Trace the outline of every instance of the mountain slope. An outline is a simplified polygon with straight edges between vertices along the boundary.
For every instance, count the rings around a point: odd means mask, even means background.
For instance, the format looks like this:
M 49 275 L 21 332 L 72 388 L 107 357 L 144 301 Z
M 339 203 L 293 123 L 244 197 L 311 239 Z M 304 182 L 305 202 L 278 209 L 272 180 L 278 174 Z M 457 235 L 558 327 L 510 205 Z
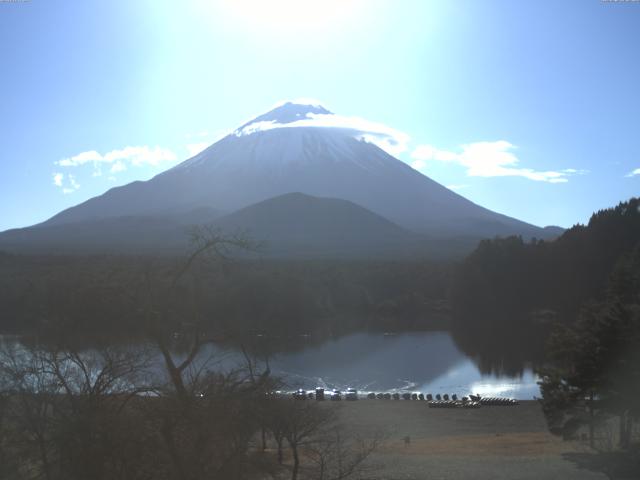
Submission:
M 61 224 L 56 224 L 9 230 L 0 234 L 0 250 L 24 253 L 85 254 L 92 253 L 175 253 L 183 251 L 188 246 L 189 236 L 189 228 L 192 223 L 204 223 L 206 219 L 211 217 L 202 211 L 198 211 L 188 217 L 188 222 L 174 216 L 126 216 L 92 219 Z
M 428 178 L 367 140 L 367 133 L 356 128 L 332 123 L 335 116 L 320 106 L 287 103 L 249 122 L 194 157 L 146 182 L 136 182 L 116 188 L 60 213 L 44 223 L 52 225 L 116 216 L 176 215 L 201 207 L 210 207 L 227 213 L 285 193 L 300 192 L 310 195 L 348 200 L 372 211 L 407 229 L 440 237 L 465 236 L 477 238 L 511 234 L 547 237 L 543 229 L 491 211 L 477 205 Z
M 189 216 L 121 216 L 12 230 L 0 234 L 0 248 L 12 251 L 60 253 L 179 253 L 189 246 L 189 228 L 194 224 L 209 224 L 231 234 L 240 232 L 261 245 L 256 255 L 273 256 L 306 256 L 359 257 L 377 255 L 414 255 L 426 249 L 427 239 L 406 230 L 376 214 L 346 200 L 314 197 L 298 193 L 290 193 L 251 205 L 229 215 L 215 218 L 215 212 L 203 209 L 191 212 Z

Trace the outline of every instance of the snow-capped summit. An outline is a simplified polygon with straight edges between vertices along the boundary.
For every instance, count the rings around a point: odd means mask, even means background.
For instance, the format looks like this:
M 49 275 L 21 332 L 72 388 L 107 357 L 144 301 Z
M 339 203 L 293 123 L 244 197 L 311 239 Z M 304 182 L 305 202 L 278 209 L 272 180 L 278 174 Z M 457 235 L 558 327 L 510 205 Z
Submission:
M 298 101 L 288 101 L 280 104 L 268 112 L 257 117 L 235 130 L 236 134 L 240 134 L 245 130 L 251 131 L 253 126 L 264 123 L 277 124 L 283 125 L 306 119 L 311 118 L 311 115 L 329 115 L 333 114 L 318 103 L 308 103 L 305 101 L 300 100 Z
M 271 110 L 243 124 L 222 140 L 217 142 L 190 159 L 174 167 L 174 170 L 191 169 L 195 167 L 219 170 L 228 168 L 235 169 L 244 163 L 264 169 L 268 176 L 274 169 L 286 164 L 303 163 L 308 166 L 319 161 L 326 165 L 332 162 L 350 162 L 367 170 L 367 162 L 352 154 L 353 140 L 368 142 L 381 147 L 386 151 L 393 150 L 397 143 L 396 137 L 403 135 L 381 124 L 372 122 L 356 117 L 347 117 L 335 114 L 322 106 L 319 102 L 307 100 L 296 100 L 279 103 Z M 237 138 L 242 138 L 243 148 L 237 148 L 238 143 Z M 375 161 L 372 155 L 369 161 Z M 243 158 L 236 158 L 239 153 Z

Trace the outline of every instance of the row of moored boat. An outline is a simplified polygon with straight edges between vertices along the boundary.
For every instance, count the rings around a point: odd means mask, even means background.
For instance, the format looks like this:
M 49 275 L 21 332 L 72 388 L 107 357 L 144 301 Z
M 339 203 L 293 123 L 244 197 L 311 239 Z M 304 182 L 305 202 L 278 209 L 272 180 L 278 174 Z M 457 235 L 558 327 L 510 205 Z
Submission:
M 454 408 L 458 407 L 467 408 L 478 408 L 481 406 L 508 406 L 517 405 L 518 401 L 512 398 L 496 397 L 483 397 L 473 394 L 459 398 L 456 394 L 449 395 L 447 394 L 435 394 L 411 393 L 369 392 L 366 397 L 373 400 L 377 399 L 382 400 L 403 400 L 426 401 L 430 408 Z M 298 400 L 313 399 L 320 401 L 327 399 L 334 401 L 343 399 L 348 400 L 358 400 L 359 396 L 357 390 L 349 388 L 344 392 L 335 389 L 330 391 L 326 391 L 322 388 L 316 388 L 315 391 L 308 391 L 301 389 L 293 393 L 293 398 Z

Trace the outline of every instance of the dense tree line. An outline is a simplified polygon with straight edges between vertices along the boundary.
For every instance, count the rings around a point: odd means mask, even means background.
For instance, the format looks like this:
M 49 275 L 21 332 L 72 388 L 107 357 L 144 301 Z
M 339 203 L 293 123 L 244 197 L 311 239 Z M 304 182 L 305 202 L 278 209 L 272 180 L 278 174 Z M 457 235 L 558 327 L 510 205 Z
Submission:
M 491 362 L 497 362 L 506 355 L 541 358 L 544 344 L 556 322 L 568 325 L 574 323 L 582 306 L 589 301 L 604 300 L 607 282 L 617 263 L 640 243 L 640 199 L 634 198 L 615 207 L 597 212 L 591 218 L 587 225 L 576 225 L 554 241 L 524 240 L 520 237 L 499 238 L 482 241 L 474 252 L 464 260 L 455 273 L 452 290 L 453 330 L 460 344 L 469 352 L 487 354 Z
M 176 293 L 170 317 L 187 319 L 195 307 L 204 325 L 211 331 L 234 331 L 238 334 L 296 335 L 300 333 L 335 335 L 362 328 L 373 328 L 394 330 L 441 327 L 446 325 L 448 309 L 447 298 L 451 269 L 449 265 L 429 262 L 357 261 L 224 260 L 214 264 L 198 259 Z M 69 327 L 101 336 L 140 334 L 147 320 L 141 317 L 138 304 L 152 282 L 167 282 L 181 261 L 179 257 L 81 256 L 76 257 L 0 255 L 0 331 L 20 333 L 46 333 Z

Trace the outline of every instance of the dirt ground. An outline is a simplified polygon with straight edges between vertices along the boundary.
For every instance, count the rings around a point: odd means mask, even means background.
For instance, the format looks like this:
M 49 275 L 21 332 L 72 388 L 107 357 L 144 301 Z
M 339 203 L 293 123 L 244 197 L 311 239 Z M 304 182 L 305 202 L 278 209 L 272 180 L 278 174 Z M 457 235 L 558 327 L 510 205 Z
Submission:
M 326 407 L 339 409 L 342 422 L 359 435 L 366 436 L 376 431 L 385 432 L 387 439 L 384 444 L 370 459 L 371 478 L 390 480 L 394 479 L 492 479 L 541 479 L 575 480 L 606 479 L 607 475 L 579 467 L 580 463 L 571 460 L 589 453 L 587 447 L 578 442 L 567 442 L 551 435 L 548 431 L 539 404 L 533 401 L 526 401 L 511 407 L 483 407 L 479 409 L 429 409 L 425 401 L 365 400 L 354 402 L 343 402 Z

